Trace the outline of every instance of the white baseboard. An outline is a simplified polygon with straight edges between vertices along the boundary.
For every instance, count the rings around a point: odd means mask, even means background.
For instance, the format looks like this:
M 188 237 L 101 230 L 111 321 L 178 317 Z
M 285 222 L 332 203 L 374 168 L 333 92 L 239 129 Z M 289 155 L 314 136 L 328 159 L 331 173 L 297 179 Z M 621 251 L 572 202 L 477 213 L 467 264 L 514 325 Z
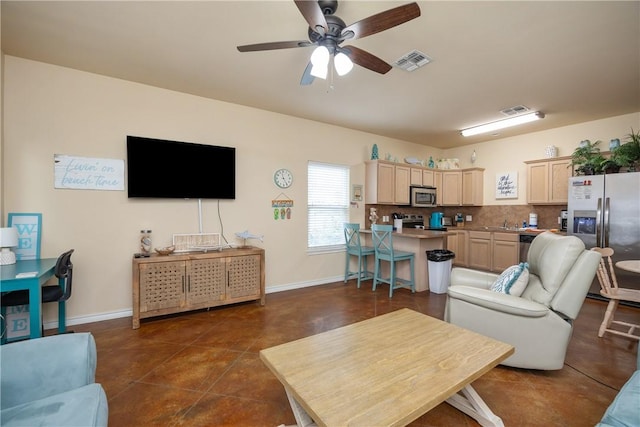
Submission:
M 131 309 L 104 313 L 87 315 L 81 316 L 71 317 L 67 319 L 67 325 L 70 326 L 116 319 L 126 317 L 131 317 L 133 313 Z M 297 289 L 333 283 L 344 280 L 344 276 L 336 276 L 336 277 L 320 279 L 318 280 L 285 284 L 267 287 L 265 291 L 268 294 Z M 51 322 L 44 322 L 44 329 L 57 329 L 58 325 L 57 321 Z

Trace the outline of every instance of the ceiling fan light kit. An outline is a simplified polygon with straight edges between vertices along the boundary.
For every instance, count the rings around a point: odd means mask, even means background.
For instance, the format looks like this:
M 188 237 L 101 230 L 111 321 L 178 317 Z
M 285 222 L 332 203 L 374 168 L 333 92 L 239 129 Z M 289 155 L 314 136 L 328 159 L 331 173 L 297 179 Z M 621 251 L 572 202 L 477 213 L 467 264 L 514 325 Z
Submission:
M 324 46 L 318 46 L 313 52 L 310 58 L 310 61 L 312 65 L 311 73 L 310 74 L 315 77 L 326 79 L 328 71 L 328 65 L 330 58 L 330 54 L 328 49 Z
M 354 40 L 378 33 L 404 23 L 420 16 L 420 8 L 415 2 L 384 11 L 347 26 L 342 19 L 334 15 L 338 6 L 338 0 L 293 0 L 309 26 L 307 31 L 309 40 L 261 43 L 241 46 L 237 46 L 238 51 L 243 52 L 258 51 L 317 46 L 310 58 L 310 62 L 304 70 L 300 85 L 310 85 L 315 77 L 326 79 L 332 55 L 336 72 L 340 77 L 349 73 L 355 64 L 381 74 L 386 74 L 393 67 L 381 59 L 368 52 L 353 46 L 339 46 L 346 40 Z
M 545 117 L 544 113 L 539 111 L 531 113 L 517 116 L 502 120 L 468 128 L 461 131 L 462 136 L 466 137 L 494 131 L 526 123 L 541 119 Z
M 339 51 L 334 58 L 334 66 L 338 75 L 343 76 L 347 74 L 351 71 L 353 67 L 353 63 L 349 57 L 345 54 Z

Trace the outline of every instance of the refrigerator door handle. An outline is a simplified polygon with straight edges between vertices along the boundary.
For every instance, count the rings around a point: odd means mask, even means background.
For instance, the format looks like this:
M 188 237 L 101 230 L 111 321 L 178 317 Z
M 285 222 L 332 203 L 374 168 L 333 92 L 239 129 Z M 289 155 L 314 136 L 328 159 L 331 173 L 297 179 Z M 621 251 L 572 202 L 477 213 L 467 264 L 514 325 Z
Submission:
M 596 246 L 598 247 L 602 247 L 601 230 L 602 207 L 602 198 L 598 198 L 597 204 L 596 221 Z
M 603 236 L 603 247 L 609 247 L 609 242 L 610 220 L 610 199 L 608 196 L 605 200 L 604 213 Z

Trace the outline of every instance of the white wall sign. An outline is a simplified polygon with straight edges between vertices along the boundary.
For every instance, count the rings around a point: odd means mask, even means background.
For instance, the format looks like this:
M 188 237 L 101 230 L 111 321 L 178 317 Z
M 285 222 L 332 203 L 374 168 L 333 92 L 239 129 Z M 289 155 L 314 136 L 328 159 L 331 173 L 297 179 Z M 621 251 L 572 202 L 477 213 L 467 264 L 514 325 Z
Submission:
M 496 199 L 517 198 L 518 183 L 518 179 L 517 172 L 506 172 L 502 173 L 498 173 L 496 176 Z
M 54 173 L 55 177 L 54 188 L 73 189 L 124 191 L 124 160 L 119 159 L 91 158 L 54 154 Z

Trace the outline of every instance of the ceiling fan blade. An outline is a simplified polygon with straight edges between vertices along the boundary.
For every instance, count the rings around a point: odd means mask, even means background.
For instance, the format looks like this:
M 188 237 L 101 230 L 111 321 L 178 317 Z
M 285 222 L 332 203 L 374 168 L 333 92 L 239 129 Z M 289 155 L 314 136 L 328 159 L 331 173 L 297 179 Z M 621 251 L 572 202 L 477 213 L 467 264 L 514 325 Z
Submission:
M 312 84 L 315 78 L 315 77 L 310 74 L 311 72 L 312 66 L 311 62 L 309 62 L 306 67 L 303 73 L 300 83 L 300 85 L 308 85 Z
M 258 51 L 269 50 L 282 49 L 304 47 L 312 45 L 313 43 L 303 40 L 298 41 L 294 41 L 272 42 L 253 44 L 249 45 L 237 46 L 238 51 L 243 52 Z
M 310 28 L 323 35 L 327 32 L 328 26 L 324 15 L 320 6 L 319 5 L 317 0 L 293 0 L 305 19 L 309 23 Z
M 340 49 L 351 59 L 353 63 L 378 73 L 385 74 L 392 69 L 392 66 L 381 59 L 368 52 L 365 51 L 354 46 L 345 46 Z
M 348 39 L 352 40 L 365 37 L 388 29 L 406 22 L 420 16 L 420 9 L 416 2 L 397 7 L 378 14 L 374 15 L 352 24 L 343 29 L 341 36 L 344 39 Z

